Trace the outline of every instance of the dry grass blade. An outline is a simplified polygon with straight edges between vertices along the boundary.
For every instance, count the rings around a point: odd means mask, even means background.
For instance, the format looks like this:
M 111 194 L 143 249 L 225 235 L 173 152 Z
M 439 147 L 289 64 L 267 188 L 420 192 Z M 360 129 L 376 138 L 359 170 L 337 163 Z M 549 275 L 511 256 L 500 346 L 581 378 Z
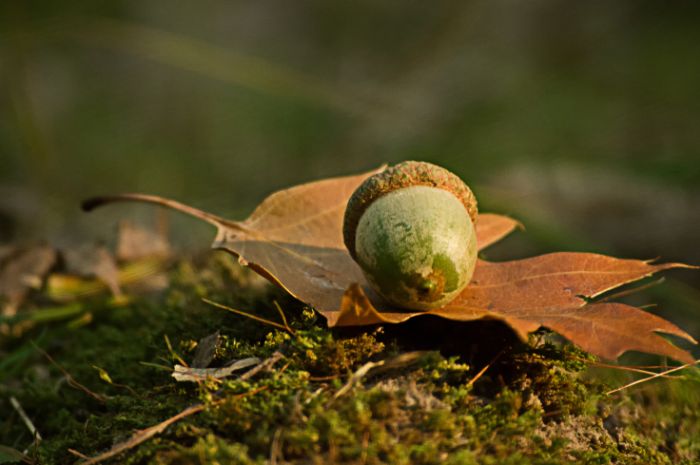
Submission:
M 275 300 L 273 303 L 275 307 L 278 311 L 283 322 L 284 326 L 286 329 L 290 334 L 294 334 L 293 330 L 289 325 L 285 314 L 279 303 Z
M 602 368 L 613 369 L 638 373 L 650 375 L 655 375 L 658 373 L 647 369 L 651 367 L 637 366 L 616 365 L 597 362 L 591 362 L 587 360 L 580 358 L 576 358 L 585 363 L 590 363 L 591 366 Z M 677 379 L 682 377 L 680 376 L 675 376 L 663 375 L 664 378 L 673 379 Z M 668 367 L 654 366 L 650 368 L 666 368 Z
M 387 100 L 385 94 L 368 95 L 367 89 L 346 85 L 339 89 L 331 82 L 310 74 L 229 47 L 223 48 L 212 43 L 169 31 L 120 20 L 90 18 L 89 22 L 75 24 L 68 35 L 91 47 L 100 47 L 125 52 L 179 69 L 186 70 L 225 83 L 278 97 L 306 101 L 341 112 L 363 117 L 394 109 L 396 103 Z
M 652 380 L 656 378 L 663 377 L 668 374 L 682 370 L 698 364 L 700 364 L 700 360 L 696 360 L 696 361 L 689 363 L 658 373 L 656 373 L 651 376 L 634 381 L 623 386 L 606 392 L 606 395 L 610 395 L 617 392 L 624 390 L 636 385 Z
M 179 354 L 175 351 L 169 338 L 167 334 L 164 334 L 164 340 L 166 344 L 168 350 L 171 355 L 172 358 L 176 360 L 182 365 L 187 367 L 189 366 Z
M 294 334 L 293 330 L 287 325 L 280 324 L 276 322 L 236 309 L 227 306 L 210 300 L 202 297 L 202 301 L 206 303 L 215 307 L 223 309 L 237 314 L 260 322 L 277 328 L 286 331 L 290 332 L 290 334 Z
M 10 396 L 10 402 L 13 408 L 16 410 L 20 417 L 27 427 L 37 444 L 42 440 L 42 437 L 29 417 L 26 413 L 24 409 L 19 402 L 14 396 Z

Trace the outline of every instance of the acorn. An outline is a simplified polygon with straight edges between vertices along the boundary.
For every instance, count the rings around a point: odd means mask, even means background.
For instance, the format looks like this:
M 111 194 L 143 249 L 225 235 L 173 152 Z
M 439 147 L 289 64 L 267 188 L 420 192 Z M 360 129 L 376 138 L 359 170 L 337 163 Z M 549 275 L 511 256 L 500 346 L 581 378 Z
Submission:
M 389 303 L 406 309 L 417 310 L 428 310 L 444 306 L 454 299 L 468 284 L 473 274 L 477 257 L 475 224 L 478 212 L 476 200 L 470 188 L 457 176 L 444 168 L 425 162 L 405 161 L 367 178 L 352 195 L 346 207 L 343 230 L 345 244 L 352 258 L 357 262 L 373 289 Z

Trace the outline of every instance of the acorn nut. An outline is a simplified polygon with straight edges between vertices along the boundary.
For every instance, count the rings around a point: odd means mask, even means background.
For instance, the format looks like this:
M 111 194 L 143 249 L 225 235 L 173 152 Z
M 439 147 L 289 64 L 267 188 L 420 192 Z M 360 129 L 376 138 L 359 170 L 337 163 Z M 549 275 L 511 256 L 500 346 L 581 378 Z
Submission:
M 468 284 L 473 274 L 477 257 L 475 223 L 477 215 L 476 199 L 469 188 L 458 176 L 443 168 L 426 162 L 406 161 L 389 168 L 366 179 L 351 196 L 345 212 L 343 232 L 345 244 L 352 257 L 359 265 L 372 287 L 388 302 L 403 308 L 415 310 L 428 310 L 441 307 L 453 300 Z

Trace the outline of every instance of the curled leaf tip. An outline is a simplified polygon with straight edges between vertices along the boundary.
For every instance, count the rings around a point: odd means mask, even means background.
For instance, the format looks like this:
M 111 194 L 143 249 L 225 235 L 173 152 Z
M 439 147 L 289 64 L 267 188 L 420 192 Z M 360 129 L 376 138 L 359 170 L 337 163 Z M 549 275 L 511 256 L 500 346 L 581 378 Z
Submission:
M 105 203 L 105 197 L 99 196 L 95 197 L 91 197 L 81 202 L 81 209 L 86 212 L 89 212 L 97 208 Z

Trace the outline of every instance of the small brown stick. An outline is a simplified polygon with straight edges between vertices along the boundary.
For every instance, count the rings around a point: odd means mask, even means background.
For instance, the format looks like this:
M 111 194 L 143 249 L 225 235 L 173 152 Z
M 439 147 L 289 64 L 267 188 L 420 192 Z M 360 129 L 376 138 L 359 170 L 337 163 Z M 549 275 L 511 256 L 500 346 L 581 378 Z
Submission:
M 76 450 L 71 448 L 68 448 L 67 451 L 68 452 L 84 460 L 88 460 L 91 458 L 90 457 L 84 454 L 83 454 Z
M 376 362 L 368 362 L 363 365 L 357 370 L 353 373 L 345 385 L 338 390 L 334 395 L 332 400 L 335 400 L 350 391 L 353 386 L 372 369 L 384 365 L 385 361 L 384 360 Z
M 369 430 L 366 430 L 363 435 L 362 442 L 361 446 L 362 446 L 361 452 L 360 463 L 363 465 L 365 465 L 367 461 L 368 453 L 369 442 L 370 438 L 370 434 Z
M 186 409 L 158 424 L 145 429 L 136 431 L 129 439 L 116 445 L 109 450 L 92 458 L 79 462 L 79 465 L 92 465 L 111 458 L 137 446 L 156 435 L 162 432 L 170 425 L 182 419 L 202 411 L 208 406 L 204 404 L 196 404 Z M 237 399 L 252 395 L 267 389 L 267 385 L 235 396 L 233 397 Z M 71 453 L 80 456 L 84 456 L 80 452 L 72 450 Z M 212 404 L 217 404 L 222 402 L 227 399 L 219 399 Z
M 467 386 L 470 387 L 484 375 L 485 373 L 498 359 L 504 353 L 505 349 L 503 349 L 486 365 L 471 379 L 468 381 Z
M 31 340 L 31 343 L 37 351 L 41 353 L 57 368 L 61 371 L 66 379 L 68 384 L 72 387 L 76 389 L 80 390 L 84 392 L 94 399 L 102 403 L 106 402 L 107 397 L 101 394 L 96 393 L 92 391 L 74 379 L 72 375 L 68 372 L 59 364 L 45 351 L 39 347 Z
M 689 363 L 667 370 L 663 372 L 657 373 L 651 376 L 637 380 L 621 387 L 606 392 L 606 395 L 610 395 L 614 393 L 618 392 L 633 386 L 659 377 L 662 377 L 670 373 L 678 371 L 700 363 L 700 360 L 696 360 L 695 362 Z
M 283 354 L 279 351 L 275 351 L 269 358 L 262 362 L 243 374 L 238 378 L 241 380 L 245 380 L 249 379 L 261 371 L 270 369 L 275 364 L 282 358 L 283 358 Z
M 339 375 L 328 375 L 326 376 L 309 376 L 309 381 L 315 382 L 319 382 L 328 381 L 336 379 L 340 377 Z
M 282 428 L 277 428 L 274 433 L 271 443 L 270 452 L 270 465 L 277 465 L 277 460 L 279 456 L 280 458 L 281 452 L 281 446 L 280 439 L 281 441 Z
M 188 408 L 160 423 L 151 427 L 138 431 L 132 435 L 130 439 L 124 442 L 118 444 L 106 452 L 79 463 L 81 465 L 90 465 L 98 463 L 113 457 L 142 443 L 165 430 L 170 425 L 180 420 L 196 413 L 200 412 L 207 407 L 203 404 L 198 404 Z
M 331 402 L 344 395 L 358 382 L 371 371 L 375 375 L 396 369 L 408 367 L 418 362 L 432 352 L 428 351 L 413 351 L 400 354 L 391 358 L 374 362 L 368 362 L 363 365 L 352 374 L 345 385 L 336 392 Z

